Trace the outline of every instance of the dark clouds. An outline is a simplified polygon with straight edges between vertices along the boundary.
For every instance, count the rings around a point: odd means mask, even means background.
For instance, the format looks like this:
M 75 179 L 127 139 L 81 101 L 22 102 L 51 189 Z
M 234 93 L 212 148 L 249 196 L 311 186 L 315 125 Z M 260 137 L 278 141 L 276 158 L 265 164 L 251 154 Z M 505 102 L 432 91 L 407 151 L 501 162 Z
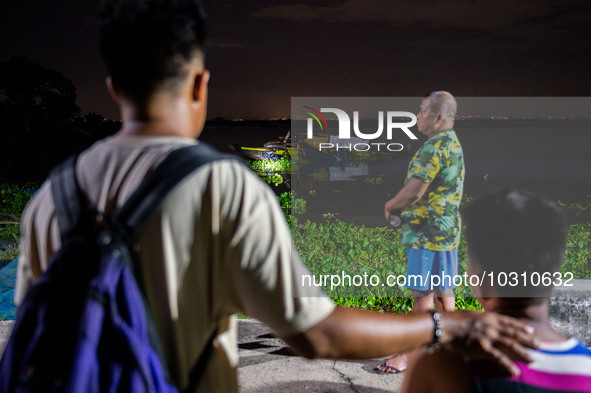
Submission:
M 389 0 L 259 1 L 255 2 L 203 0 L 207 12 L 210 35 L 207 63 L 212 72 L 210 87 L 210 117 L 249 118 L 288 117 L 291 96 L 423 96 L 427 91 L 444 88 L 463 96 L 590 96 L 591 80 L 588 75 L 591 68 L 591 30 L 587 27 L 591 16 L 591 6 L 588 0 L 531 0 L 460 1 L 423 0 L 405 1 Z M 0 56 L 23 55 L 61 72 L 76 84 L 83 110 L 112 114 L 114 109 L 103 88 L 104 72 L 96 49 L 92 2 L 23 0 L 0 5 L 0 24 L 3 33 L 0 39 Z
M 425 0 L 411 1 L 389 0 L 347 0 L 329 5 L 318 5 L 323 2 L 276 4 L 253 11 L 251 16 L 263 18 L 272 18 L 299 21 L 308 21 L 317 20 L 335 23 L 360 22 L 385 22 L 401 26 L 411 26 L 417 23 L 427 24 L 434 27 L 455 27 L 479 29 L 495 27 L 499 28 L 510 27 L 528 21 L 537 21 L 558 24 L 588 21 L 591 14 L 586 2 L 578 0 L 558 2 L 551 0 L 480 1 L 460 0 Z
M 263 108 L 276 108 L 279 113 L 287 113 L 289 97 L 306 95 L 325 96 L 420 96 L 433 89 L 446 88 L 460 96 L 588 96 L 591 89 L 589 78 L 591 33 L 586 27 L 591 17 L 591 7 L 587 1 L 437 1 L 347 0 L 343 1 L 275 2 L 259 2 L 257 6 L 241 6 L 248 17 L 240 16 L 241 21 L 230 28 L 215 33 L 222 35 L 237 33 L 233 38 L 242 44 L 241 51 L 214 51 L 211 57 L 220 87 L 241 97 L 243 91 L 225 83 L 226 75 L 246 72 L 242 86 L 250 86 L 249 91 L 262 87 L 262 91 L 273 93 L 259 98 Z M 218 68 L 217 59 L 230 59 L 236 57 Z M 214 7 L 214 23 L 219 21 Z

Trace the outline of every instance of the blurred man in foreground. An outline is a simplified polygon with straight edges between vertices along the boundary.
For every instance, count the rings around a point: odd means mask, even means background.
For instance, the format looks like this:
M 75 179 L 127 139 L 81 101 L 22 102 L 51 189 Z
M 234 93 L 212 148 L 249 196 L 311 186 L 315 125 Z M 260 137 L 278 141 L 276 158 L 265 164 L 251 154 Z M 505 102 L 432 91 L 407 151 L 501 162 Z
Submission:
M 307 357 L 348 358 L 376 357 L 434 343 L 489 354 L 510 370 L 515 368 L 510 360 L 494 346 L 500 342 L 519 349 L 518 343 L 533 345 L 526 325 L 507 317 L 474 313 L 442 313 L 440 318 L 428 313 L 405 315 L 380 314 L 336 307 L 320 290 L 301 287 L 301 275 L 309 273 L 293 249 L 288 226 L 274 194 L 253 172 L 235 160 L 222 160 L 202 166 L 170 192 L 160 208 L 147 223 L 137 243 L 141 269 L 140 275 L 163 347 L 167 365 L 180 388 L 187 386 L 191 369 L 208 346 L 213 332 L 213 351 L 208 355 L 207 367 L 197 392 L 236 392 L 237 332 L 234 314 L 240 312 L 263 321 L 300 354 Z M 129 0 L 104 1 L 101 14 L 100 47 L 109 73 L 108 88 L 120 107 L 123 123 L 118 134 L 97 143 L 81 154 L 77 166 L 78 182 L 91 203 L 107 213 L 122 204 L 145 176 L 173 150 L 197 142 L 206 118 L 209 72 L 204 66 L 203 21 L 199 5 L 193 0 Z M 25 211 L 23 222 L 23 243 L 15 300 L 21 302 L 26 292 L 47 267 L 49 259 L 60 247 L 50 185 L 47 181 Z

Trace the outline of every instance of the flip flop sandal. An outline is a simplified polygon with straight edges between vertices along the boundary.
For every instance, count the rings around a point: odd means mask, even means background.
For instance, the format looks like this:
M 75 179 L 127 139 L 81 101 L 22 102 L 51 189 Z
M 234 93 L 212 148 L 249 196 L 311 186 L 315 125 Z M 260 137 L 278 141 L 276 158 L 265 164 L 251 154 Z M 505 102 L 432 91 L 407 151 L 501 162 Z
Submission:
M 387 371 L 382 370 L 377 367 L 373 370 L 386 374 L 396 374 L 401 373 L 405 370 L 401 370 L 393 366 L 388 365 L 387 363 L 387 359 L 384 359 L 380 364 L 380 366 L 385 368 Z

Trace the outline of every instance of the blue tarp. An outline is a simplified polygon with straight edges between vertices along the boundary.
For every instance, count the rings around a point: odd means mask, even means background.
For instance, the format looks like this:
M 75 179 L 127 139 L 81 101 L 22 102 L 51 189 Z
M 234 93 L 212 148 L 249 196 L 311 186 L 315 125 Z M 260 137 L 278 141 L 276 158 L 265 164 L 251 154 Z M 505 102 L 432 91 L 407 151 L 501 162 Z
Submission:
M 18 257 L 0 270 L 0 319 L 7 320 L 14 320 L 16 315 L 16 307 L 13 301 L 18 261 Z

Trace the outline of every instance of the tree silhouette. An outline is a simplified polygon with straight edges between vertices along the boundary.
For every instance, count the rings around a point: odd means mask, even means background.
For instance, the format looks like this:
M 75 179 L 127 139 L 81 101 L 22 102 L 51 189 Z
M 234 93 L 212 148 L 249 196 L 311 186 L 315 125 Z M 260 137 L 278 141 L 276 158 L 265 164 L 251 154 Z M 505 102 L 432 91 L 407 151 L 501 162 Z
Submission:
M 12 58 L 12 60 L 0 62 L 0 134 L 2 150 L 0 157 L 0 177 L 5 178 L 38 178 L 45 175 L 48 169 L 72 150 L 73 123 L 80 117 L 80 109 L 76 104 L 76 90 L 72 82 L 57 71 L 49 69 L 23 58 Z

